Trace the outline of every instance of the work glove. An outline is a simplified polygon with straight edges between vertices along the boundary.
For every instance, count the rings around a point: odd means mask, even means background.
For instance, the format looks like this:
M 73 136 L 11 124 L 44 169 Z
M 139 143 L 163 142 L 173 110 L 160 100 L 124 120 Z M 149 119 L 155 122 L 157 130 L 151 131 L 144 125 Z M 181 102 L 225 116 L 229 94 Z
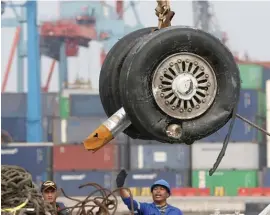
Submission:
M 122 169 L 118 174 L 116 178 L 116 184 L 118 188 L 124 187 L 123 186 L 125 182 L 126 176 L 128 175 L 124 169 Z

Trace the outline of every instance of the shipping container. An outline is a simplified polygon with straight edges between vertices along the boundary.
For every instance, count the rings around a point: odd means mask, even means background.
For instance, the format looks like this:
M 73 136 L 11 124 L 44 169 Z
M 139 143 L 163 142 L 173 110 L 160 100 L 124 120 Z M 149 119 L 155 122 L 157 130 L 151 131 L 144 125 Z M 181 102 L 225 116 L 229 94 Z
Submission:
M 71 117 L 67 119 L 67 143 L 79 143 L 81 142 L 87 137 L 107 119 L 103 118 L 96 117 L 90 118 L 83 118 Z
M 252 64 L 239 64 L 240 73 L 241 81 L 242 81 L 241 86 L 242 89 L 260 89 L 264 91 L 265 91 L 266 81 L 270 79 L 270 69 L 266 67 L 260 65 Z
M 242 81 L 241 86 L 242 89 L 262 89 L 263 85 L 263 67 L 259 65 L 249 64 L 239 64 L 240 73 L 241 81 Z
M 33 182 L 39 187 L 37 188 L 41 188 L 42 183 L 48 180 L 53 180 L 53 178 L 50 178 L 48 173 L 46 172 L 38 172 L 36 173 L 31 173 Z
M 26 116 L 27 110 L 27 98 L 25 93 L 1 93 L 1 117 L 20 117 L 22 118 Z
M 52 138 L 53 128 L 53 118 L 51 117 L 43 117 L 42 123 L 43 131 L 43 141 L 46 142 L 53 142 L 53 136 Z
M 1 129 L 9 133 L 14 143 L 15 142 L 26 142 L 27 140 L 27 120 L 26 118 L 8 117 L 1 117 Z
M 262 186 L 265 187 L 270 187 L 270 168 L 265 168 L 263 171 L 262 178 L 262 182 L 263 182 Z
M 150 144 L 140 144 L 143 140 L 131 140 L 130 156 L 131 162 L 130 160 L 131 169 L 178 169 L 176 170 L 189 169 L 190 167 L 190 152 L 191 154 L 190 146 L 183 144 L 178 144 L 180 145 L 175 144 L 173 145 L 164 143 L 160 143 L 156 141 L 149 141 Z
M 243 116 L 254 116 L 254 117 L 258 115 L 261 116 L 265 116 L 266 112 L 266 106 L 265 99 L 266 101 L 266 96 L 265 92 L 264 92 L 257 90 L 242 89 L 240 92 L 240 100 L 239 98 L 237 113 L 238 113 Z
M 59 110 L 58 106 L 59 106 L 58 98 L 58 94 L 56 93 L 43 93 L 41 94 L 42 104 L 42 110 L 43 116 L 47 117 L 58 116 L 59 116 Z
M 267 166 L 267 146 L 266 141 L 264 142 L 262 142 L 258 144 L 259 152 L 259 169 L 261 170 L 265 167 Z
M 230 142 L 252 142 L 257 143 L 261 141 L 262 137 L 262 133 L 255 128 L 246 123 L 240 119 L 236 118 L 230 138 Z M 229 124 L 230 126 L 231 121 L 228 122 L 228 123 L 216 132 L 209 136 L 198 141 L 201 142 L 223 142 L 228 132 Z M 261 127 L 263 122 L 263 121 L 253 116 L 245 116 L 245 118 L 252 122 Z
M 1 118 L 1 125 L 2 131 L 4 131 L 8 133 L 11 137 L 14 143 L 15 142 L 27 142 L 27 118 L 23 118 L 9 117 L 10 118 L 3 117 L 5 118 Z M 42 120 L 42 126 L 43 130 L 42 141 L 47 142 L 52 142 L 52 118 L 50 117 L 43 117 Z
M 246 188 L 251 187 L 256 187 L 258 186 L 258 182 L 257 171 L 255 170 L 218 170 L 211 176 L 209 176 L 209 170 L 193 170 L 192 173 L 192 186 L 198 188 L 210 188 L 211 192 L 211 195 L 218 196 L 237 196 L 238 190 L 238 188 L 242 187 Z
M 2 93 L 1 96 L 1 101 L 2 99 L 1 106 L 1 116 L 4 117 L 26 117 L 27 115 L 27 94 L 25 93 Z M 44 116 L 59 116 L 58 104 L 57 99 L 57 94 L 55 93 L 43 93 L 41 94 L 42 114 Z
M 50 174 L 52 163 L 52 144 L 48 144 L 44 143 L 40 144 L 33 144 L 33 145 L 28 143 L 24 144 L 25 143 L 17 143 L 19 144 L 14 144 L 2 145 L 1 148 L 1 159 L 2 165 L 14 165 L 19 166 L 24 168 L 34 176 L 39 176 L 46 172 Z
M 258 115 L 261 117 L 266 117 L 266 93 L 264 92 L 258 91 Z M 239 111 L 237 112 L 241 114 Z
M 62 119 L 68 119 L 70 114 L 70 107 L 69 98 L 67 97 L 60 97 L 59 107 L 60 117 Z
M 101 103 L 100 96 L 98 95 L 90 95 L 92 94 L 86 95 L 81 95 L 73 94 L 75 95 L 70 95 L 70 116 L 79 117 L 106 117 L 103 107 Z
M 219 166 L 220 169 L 259 169 L 259 148 L 258 144 L 248 143 L 235 143 L 233 144 L 228 144 L 225 156 L 223 157 L 222 161 Z M 192 169 L 208 169 L 212 168 L 221 150 L 223 143 L 193 143 L 191 152 L 192 151 L 191 155 L 192 159 Z
M 61 119 L 59 118 L 53 118 L 52 125 L 52 133 L 53 143 L 56 144 L 62 144 L 61 137 L 62 132 Z
M 94 153 L 87 151 L 82 144 L 75 145 L 71 145 L 67 144 L 68 145 L 59 145 L 53 147 L 53 167 L 54 171 L 62 171 L 85 170 L 109 170 L 118 169 L 119 164 L 118 151 L 118 145 L 112 144 L 108 144 Z
M 190 187 L 190 174 L 191 174 L 190 170 L 175 171 L 171 170 L 162 170 L 158 171 L 144 170 L 132 170 L 128 172 L 128 175 L 125 182 L 125 186 L 131 188 L 150 188 L 153 183 L 157 180 L 162 179 L 166 180 L 169 183 L 171 188 L 184 187 Z
M 67 195 L 72 197 L 79 196 L 87 196 L 97 188 L 94 188 L 89 186 L 79 189 L 79 186 L 82 185 L 89 183 L 96 183 L 102 186 L 103 187 L 111 190 L 114 189 L 115 179 L 113 176 L 112 172 L 98 171 L 58 171 L 54 172 L 54 180 L 59 188 L 62 188 Z M 100 193 L 96 193 L 96 195 L 100 195 Z

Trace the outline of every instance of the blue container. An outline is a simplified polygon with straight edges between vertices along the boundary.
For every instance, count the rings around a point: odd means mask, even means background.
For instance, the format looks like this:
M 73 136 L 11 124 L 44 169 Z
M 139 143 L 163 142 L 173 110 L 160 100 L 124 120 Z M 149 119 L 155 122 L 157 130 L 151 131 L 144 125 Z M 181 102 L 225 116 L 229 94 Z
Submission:
M 73 94 L 75 95 L 70 95 L 70 116 L 79 117 L 106 117 L 106 115 L 103 109 L 99 95 L 81 95 Z
M 141 188 L 146 187 L 151 187 L 151 186 L 156 180 L 163 179 L 167 181 L 170 184 L 171 188 L 182 187 L 189 187 L 190 185 L 190 174 L 189 170 L 177 171 L 169 171 L 163 170 L 165 171 L 141 170 L 133 170 L 129 172 L 128 173 L 128 174 L 125 185 L 127 187 Z
M 263 175 L 263 187 L 270 187 L 270 168 L 266 168 L 265 170 L 264 168 Z
M 96 183 L 100 185 L 105 188 L 112 190 L 114 187 L 115 182 L 115 178 L 113 176 L 112 172 L 98 171 L 99 172 L 93 171 L 73 171 L 71 172 L 54 172 L 54 180 L 56 183 L 58 187 L 63 189 L 67 195 L 72 196 L 88 196 L 92 191 L 96 189 L 92 187 L 87 187 L 79 189 L 78 187 L 81 185 L 89 183 Z M 101 193 L 97 193 L 98 196 Z
M 44 117 L 42 122 L 43 130 L 43 141 L 46 142 L 53 142 L 53 133 L 54 129 L 53 124 L 53 118 L 51 117 Z
M 42 115 L 46 117 L 57 116 L 59 116 L 59 106 L 57 100 L 58 94 L 56 93 L 42 93 L 41 100 L 42 98 Z
M 47 172 L 33 172 L 32 174 L 31 172 L 33 182 L 40 188 L 41 188 L 42 183 L 48 180 L 50 180 L 50 179 Z
M 14 143 L 15 142 L 26 142 L 27 138 L 27 124 L 26 118 L 22 118 L 6 117 L 2 117 L 1 120 L 1 129 L 4 130 L 9 133 Z
M 26 117 L 27 109 L 27 98 L 25 93 L 1 93 L 1 117 Z
M 247 90 L 242 89 L 240 92 L 240 98 L 239 100 L 237 112 L 241 115 L 244 116 L 253 116 L 255 117 L 258 113 L 259 112 L 258 107 L 259 96 L 258 95 L 258 91 L 254 90 Z
M 2 93 L 1 96 L 2 101 L 1 104 L 1 111 L 2 117 L 26 117 L 27 115 L 27 94 L 25 93 Z M 57 95 L 56 93 L 42 93 L 41 97 L 42 109 L 42 115 L 45 116 L 59 116 L 59 110 L 58 105 L 56 101 Z
M 145 141 L 134 139 L 136 140 L 131 140 L 130 158 L 131 168 L 133 170 L 142 168 L 143 169 L 165 169 L 163 168 L 170 169 L 175 169 L 180 170 L 189 169 L 191 165 L 190 158 L 191 151 L 190 146 L 183 144 L 179 144 L 179 145 L 160 143 L 156 141 L 149 141 L 148 144 L 143 144 Z
M 104 119 L 95 117 L 91 118 L 81 118 L 71 117 L 67 119 L 67 143 L 79 143 L 87 137 L 88 137 L 90 133 L 94 131 L 101 123 L 105 121 L 105 117 Z
M 31 144 L 26 145 L 22 146 L 12 146 L 12 144 L 8 145 L 2 145 L 1 148 L 1 156 L 2 164 L 7 165 L 16 165 L 24 168 L 29 172 L 32 174 L 36 175 L 40 175 L 40 174 L 48 171 L 51 167 L 52 147 L 50 146 L 31 146 Z
M 246 123 L 239 119 L 236 119 L 233 128 L 230 138 L 230 142 L 258 142 L 258 133 L 259 131 Z M 215 133 L 203 139 L 199 140 L 199 142 L 223 142 L 228 132 L 229 124 L 230 126 L 230 120 L 227 124 Z M 255 117 L 244 117 L 256 124 L 255 119 Z

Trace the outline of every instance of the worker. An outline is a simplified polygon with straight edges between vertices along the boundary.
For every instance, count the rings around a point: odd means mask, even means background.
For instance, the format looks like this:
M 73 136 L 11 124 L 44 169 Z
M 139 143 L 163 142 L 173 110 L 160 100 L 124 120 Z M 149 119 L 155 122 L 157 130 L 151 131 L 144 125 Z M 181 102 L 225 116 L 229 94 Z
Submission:
M 57 211 L 57 215 L 68 215 L 69 213 L 70 212 L 66 209 L 67 210 L 61 210 L 65 208 L 65 205 L 61 202 L 56 202 L 57 196 L 57 186 L 55 182 L 51 181 L 46 181 L 42 183 L 41 188 L 41 192 L 45 202 L 52 204 L 52 205 Z
M 133 201 L 134 212 L 139 214 L 142 215 L 150 215 L 148 214 L 155 215 L 183 215 L 183 214 L 180 209 L 170 205 L 167 203 L 167 199 L 170 195 L 171 194 L 170 189 L 170 185 L 164 180 L 163 179 L 156 181 L 151 187 L 151 191 L 152 195 L 153 203 L 141 203 L 134 200 Z M 130 211 L 132 209 L 131 204 L 132 206 L 132 200 L 131 200 L 129 192 L 125 189 L 120 189 L 120 195 L 123 201 Z M 127 174 L 125 170 L 121 170 L 116 179 L 116 184 L 118 188 L 122 188 L 124 184 Z

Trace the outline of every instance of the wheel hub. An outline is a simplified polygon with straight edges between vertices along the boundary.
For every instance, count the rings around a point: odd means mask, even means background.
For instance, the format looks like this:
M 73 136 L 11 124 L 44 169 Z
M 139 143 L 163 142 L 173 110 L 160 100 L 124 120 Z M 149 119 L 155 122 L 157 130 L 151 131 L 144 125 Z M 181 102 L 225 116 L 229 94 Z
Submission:
M 196 78 L 194 78 L 191 74 L 185 73 L 181 73 L 183 74 L 180 74 L 173 80 L 172 85 L 172 91 L 179 99 L 186 100 L 190 100 L 196 93 L 196 89 L 198 84 Z
M 207 61 L 199 56 L 192 53 L 178 53 L 168 57 L 160 63 L 154 73 L 152 85 L 152 89 L 155 100 L 159 107 L 167 114 L 172 117 L 179 119 L 191 119 L 199 116 L 206 112 L 213 102 L 216 95 L 217 85 L 216 77 L 214 71 Z

